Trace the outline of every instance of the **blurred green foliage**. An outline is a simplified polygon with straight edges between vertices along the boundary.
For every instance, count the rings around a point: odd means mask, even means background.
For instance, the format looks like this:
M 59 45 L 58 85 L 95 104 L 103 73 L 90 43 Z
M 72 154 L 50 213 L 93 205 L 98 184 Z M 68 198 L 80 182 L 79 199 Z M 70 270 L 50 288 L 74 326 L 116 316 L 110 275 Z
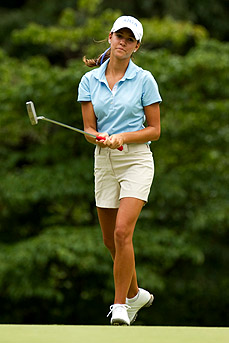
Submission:
M 113 297 L 112 262 L 103 244 L 94 206 L 93 183 L 93 146 L 86 142 L 83 136 L 45 122 L 32 127 L 26 114 L 25 101 L 34 100 L 38 115 L 44 115 L 82 129 L 80 106 L 76 102 L 78 84 L 83 74 L 89 70 L 82 64 L 82 56 L 86 54 L 90 57 L 96 56 L 107 47 L 107 40 L 95 45 L 94 40 L 102 40 L 106 38 L 113 21 L 122 13 L 120 9 L 100 8 L 105 3 L 98 0 L 88 2 L 80 0 L 74 8 L 71 1 L 58 5 L 54 16 L 52 2 L 46 2 L 47 9 L 42 21 L 33 15 L 33 20 L 20 23 L 21 11 L 18 19 L 19 25 L 9 32 L 7 43 L 0 51 L 0 227 L 0 322 L 5 323 L 40 323 L 107 324 L 106 314 Z M 226 326 L 228 322 L 229 281 L 227 269 L 229 260 L 228 245 L 228 160 L 226 156 L 229 136 L 228 121 L 229 106 L 228 93 L 228 60 L 229 44 L 211 38 L 204 27 L 185 21 L 176 21 L 170 17 L 160 19 L 150 17 L 142 19 L 145 33 L 142 46 L 133 61 L 143 68 L 151 71 L 158 83 L 163 99 L 161 106 L 162 132 L 160 140 L 151 145 L 155 157 L 156 173 L 149 202 L 141 214 L 134 237 L 139 284 L 155 293 L 155 302 L 153 309 L 140 313 L 138 324 L 151 325 L 185 325 Z M 31 1 L 24 13 L 33 9 Z

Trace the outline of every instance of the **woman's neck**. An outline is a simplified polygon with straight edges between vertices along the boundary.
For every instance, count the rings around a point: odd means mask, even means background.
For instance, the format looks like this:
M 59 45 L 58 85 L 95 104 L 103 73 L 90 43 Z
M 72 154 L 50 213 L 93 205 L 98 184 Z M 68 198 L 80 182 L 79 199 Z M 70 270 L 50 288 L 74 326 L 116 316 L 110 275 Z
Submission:
M 106 76 L 110 76 L 116 78 L 120 77 L 121 75 L 121 79 L 123 77 L 126 71 L 129 64 L 130 59 L 126 59 L 122 60 L 114 58 L 113 59 L 111 55 L 111 57 L 106 70 Z

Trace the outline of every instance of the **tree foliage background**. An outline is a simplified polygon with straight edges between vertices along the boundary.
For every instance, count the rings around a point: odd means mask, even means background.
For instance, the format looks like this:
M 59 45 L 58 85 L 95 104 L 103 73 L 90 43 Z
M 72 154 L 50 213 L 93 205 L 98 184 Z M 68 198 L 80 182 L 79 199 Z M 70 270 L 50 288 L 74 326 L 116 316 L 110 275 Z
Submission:
M 82 62 L 82 55 L 96 56 L 107 47 L 105 39 L 114 20 L 121 14 L 135 15 L 142 21 L 144 28 L 143 44 L 133 61 L 143 68 L 150 70 L 157 80 L 163 99 L 161 107 L 162 133 L 160 140 L 152 145 L 156 167 L 156 174 L 149 201 L 142 213 L 137 225 L 134 239 L 139 284 L 155 293 L 155 302 L 152 308 L 141 313 L 137 323 L 147 325 L 187 325 L 228 326 L 229 289 L 228 266 L 229 262 L 228 239 L 228 166 L 227 151 L 229 135 L 228 124 L 229 103 L 228 96 L 228 28 L 225 1 L 146 1 L 69 0 L 59 1 L 8 1 L 0 2 L 1 21 L 0 26 L 0 163 L 0 323 L 13 323 L 108 324 L 106 315 L 113 300 L 112 261 L 103 245 L 94 205 L 93 184 L 93 146 L 86 142 L 84 137 L 73 132 L 42 122 L 37 126 L 31 126 L 25 108 L 25 101 L 33 100 L 38 113 L 80 128 L 82 124 L 80 108 L 76 101 L 78 82 L 87 69 Z

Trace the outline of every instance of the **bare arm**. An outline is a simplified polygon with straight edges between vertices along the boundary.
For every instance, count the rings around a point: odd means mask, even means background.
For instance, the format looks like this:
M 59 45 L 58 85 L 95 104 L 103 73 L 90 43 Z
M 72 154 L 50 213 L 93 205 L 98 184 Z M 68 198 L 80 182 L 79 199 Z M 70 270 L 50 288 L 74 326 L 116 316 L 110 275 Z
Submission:
M 105 137 L 109 135 L 106 133 L 98 133 L 97 128 L 96 118 L 93 107 L 92 103 L 90 101 L 88 102 L 81 102 L 81 107 L 83 120 L 84 126 L 84 131 L 85 131 L 94 135 L 104 136 Z M 102 142 L 97 141 L 95 138 L 89 136 L 85 136 L 85 137 L 90 143 L 97 144 L 102 147 L 104 147 L 104 143 Z

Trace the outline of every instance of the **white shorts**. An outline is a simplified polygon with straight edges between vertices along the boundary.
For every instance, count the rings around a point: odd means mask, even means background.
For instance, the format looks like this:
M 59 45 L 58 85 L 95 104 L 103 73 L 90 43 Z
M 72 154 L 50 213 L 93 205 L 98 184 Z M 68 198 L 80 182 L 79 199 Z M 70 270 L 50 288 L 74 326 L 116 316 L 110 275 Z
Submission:
M 103 208 L 119 208 L 120 199 L 127 197 L 133 197 L 147 202 L 154 175 L 154 165 L 152 153 L 148 144 L 124 144 L 122 151 L 96 146 L 95 153 L 94 175 L 95 177 L 95 192 L 96 206 Z

